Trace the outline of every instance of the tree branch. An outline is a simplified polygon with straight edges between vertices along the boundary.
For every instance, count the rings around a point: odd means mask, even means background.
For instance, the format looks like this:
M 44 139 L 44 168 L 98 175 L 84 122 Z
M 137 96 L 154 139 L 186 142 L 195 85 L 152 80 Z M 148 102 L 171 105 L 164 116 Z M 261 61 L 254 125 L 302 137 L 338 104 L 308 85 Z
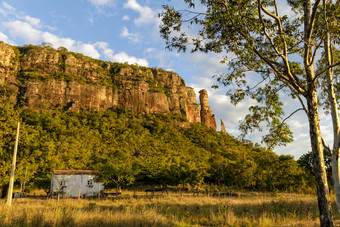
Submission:
M 287 43 L 286 43 L 281 21 L 278 13 L 277 4 L 275 0 L 275 5 L 276 15 L 267 10 L 263 5 L 262 6 L 261 0 L 258 0 L 258 8 L 259 18 L 263 26 L 263 29 L 266 36 L 270 42 L 272 46 L 275 51 L 283 61 L 289 78 L 289 81 L 295 85 L 294 87 L 300 92 L 301 90 L 305 90 L 303 87 L 301 82 L 297 76 L 292 73 L 290 67 L 288 59 L 288 50 Z M 284 53 L 279 52 L 276 47 L 266 30 L 266 26 L 263 20 L 261 12 L 261 9 L 268 15 L 276 20 L 280 37 L 283 43 L 283 51 Z
M 316 75 L 314 79 L 314 81 L 324 73 L 328 70 L 335 67 L 340 65 L 340 62 L 338 62 L 332 65 L 330 65 L 325 68 L 317 74 Z
M 324 137 L 321 137 L 322 141 L 322 144 L 324 148 L 325 149 L 330 153 L 331 156 L 333 153 L 333 151 L 328 147 L 330 146 L 327 146 L 323 138 Z
M 323 40 L 321 37 L 319 44 L 315 46 L 315 49 L 313 53 L 311 62 L 314 62 L 317 52 L 317 51 L 320 47 L 322 44 Z
M 299 95 L 296 95 L 302 106 L 307 116 L 309 117 L 309 113 L 308 115 L 309 112 L 306 106 L 303 101 Z
M 304 108 L 300 108 L 298 109 L 293 112 L 280 123 L 282 124 L 288 119 L 293 116 L 293 115 L 299 111 L 304 110 Z
M 310 15 L 308 23 L 306 20 L 307 18 L 305 18 L 305 26 L 307 26 L 305 37 L 305 45 L 307 46 L 305 54 L 306 60 L 306 65 L 310 66 L 311 64 L 312 66 L 314 58 L 309 58 L 310 52 L 311 51 L 309 47 L 310 47 L 311 43 L 312 35 L 315 23 L 317 11 L 319 6 L 321 2 L 321 0 L 316 0 L 313 7 L 311 17 Z M 308 17 L 309 16 L 309 12 L 305 12 L 308 13 Z M 304 9 L 307 10 L 307 9 L 308 8 Z M 304 16 L 306 17 L 306 15 Z
M 189 22 L 200 16 L 205 15 L 203 16 L 211 15 L 207 13 L 197 12 L 192 11 L 188 10 L 178 10 L 178 12 L 187 12 L 189 16 L 189 14 L 193 14 L 195 15 L 191 18 L 186 20 L 183 20 L 184 24 L 186 22 Z
M 266 26 L 263 20 L 262 16 L 261 9 L 265 12 L 267 11 L 262 5 L 261 0 L 258 0 L 258 8 L 259 18 L 261 23 L 263 27 L 263 31 L 265 34 L 265 35 L 269 41 L 272 47 L 277 54 L 278 55 L 282 58 L 283 57 L 281 52 L 277 49 L 272 39 L 268 33 L 266 27 Z M 275 17 L 274 17 L 275 19 L 277 18 Z
M 312 14 L 310 20 L 310 24 L 308 36 L 310 40 L 311 39 L 315 22 L 318 8 L 321 2 L 321 0 L 316 0 L 313 7 L 312 12 Z

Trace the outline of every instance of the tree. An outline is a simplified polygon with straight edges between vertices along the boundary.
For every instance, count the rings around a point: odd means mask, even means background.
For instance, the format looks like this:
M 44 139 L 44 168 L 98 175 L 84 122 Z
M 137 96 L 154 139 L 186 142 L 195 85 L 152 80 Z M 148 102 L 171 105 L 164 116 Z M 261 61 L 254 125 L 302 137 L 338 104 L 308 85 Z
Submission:
M 9 178 L 11 169 L 12 159 L 12 153 L 14 146 L 15 140 L 15 136 L 17 124 L 20 120 L 20 114 L 18 110 L 14 108 L 10 101 L 10 99 L 6 97 L 3 97 L 0 90 L 0 186 L 2 186 L 9 183 Z
M 244 135 L 255 129 L 263 130 L 261 122 L 266 122 L 270 132 L 262 139 L 270 148 L 277 145 L 283 145 L 292 141 L 292 134 L 287 124 L 283 108 L 282 96 L 287 96 L 300 102 L 302 107 L 292 113 L 302 110 L 306 113 L 309 123 L 309 131 L 314 163 L 314 169 L 320 214 L 320 221 L 322 226 L 332 226 L 328 187 L 323 154 L 324 146 L 322 142 L 319 117 L 319 96 L 322 88 L 319 84 L 320 80 L 325 76 L 325 72 L 340 64 L 340 62 L 334 62 L 324 66 L 317 73 L 314 68 L 318 55 L 322 50 L 322 45 L 326 38 L 324 34 L 325 21 L 323 15 L 323 8 L 328 13 L 328 8 L 322 7 L 321 0 L 310 1 L 288 0 L 284 5 L 280 5 L 274 0 L 202 0 L 198 1 L 190 0 L 184 0 L 188 8 L 184 10 L 177 10 L 173 7 L 168 5 L 164 6 L 164 11 L 160 14 L 162 21 L 160 28 L 161 35 L 166 41 L 166 48 L 185 51 L 189 48 L 193 52 L 200 51 L 205 52 L 226 53 L 222 63 L 226 63 L 229 67 L 226 73 L 219 76 L 216 81 L 227 87 L 231 88 L 228 93 L 234 105 L 247 98 L 255 99 L 258 104 L 249 108 L 251 114 L 247 115 L 240 127 Z M 332 11 L 336 18 L 339 18 L 339 2 L 332 4 Z M 339 27 L 339 21 L 334 20 L 333 29 L 326 32 L 332 35 Z M 283 8 L 288 8 L 289 15 L 281 13 Z M 334 132 L 334 137 L 339 139 L 339 132 Z M 336 109 L 338 100 L 334 100 Z M 328 82 L 327 86 L 335 86 Z M 196 8 L 203 9 L 200 13 Z M 189 24 L 183 29 L 185 23 Z M 192 34 L 195 30 L 197 34 Z
M 118 196 L 120 188 L 121 189 L 122 184 L 128 185 L 133 183 L 136 172 L 133 167 L 133 157 L 127 157 L 126 154 L 121 153 L 117 152 L 118 153 L 113 154 L 104 161 L 102 165 L 98 168 L 98 172 L 96 174 L 96 179 L 97 181 L 101 181 L 107 184 L 112 183 L 116 184 L 116 195 Z
M 335 68 L 331 67 L 334 63 L 334 55 L 338 52 L 333 52 L 334 48 L 332 46 L 333 40 L 338 40 L 340 35 L 340 15 L 339 10 L 340 12 L 339 2 L 337 2 L 335 6 L 332 1 L 328 2 L 325 0 L 323 0 L 323 17 L 325 25 L 324 28 L 325 39 L 324 40 L 324 56 L 325 64 L 320 64 L 320 70 L 322 70 L 322 66 L 326 65 L 325 77 L 324 82 L 327 95 L 326 102 L 326 108 L 329 109 L 332 117 L 333 135 L 333 149 L 325 148 L 330 152 L 332 156 L 331 163 L 334 188 L 337 203 L 338 211 L 340 215 L 340 162 L 339 158 L 340 144 L 340 124 L 338 112 L 338 102 L 340 96 L 336 97 L 336 90 L 338 89 L 340 82 L 335 80 L 334 75 Z

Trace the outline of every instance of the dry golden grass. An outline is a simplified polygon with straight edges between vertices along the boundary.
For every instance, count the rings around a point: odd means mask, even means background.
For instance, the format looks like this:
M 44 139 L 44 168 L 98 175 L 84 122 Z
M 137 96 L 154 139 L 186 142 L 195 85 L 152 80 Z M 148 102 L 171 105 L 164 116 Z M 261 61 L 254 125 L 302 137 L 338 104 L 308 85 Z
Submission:
M 117 199 L 93 200 L 62 199 L 58 202 L 54 199 L 34 198 L 14 199 L 12 207 L 7 207 L 4 200 L 0 201 L 0 226 L 112 226 L 235 226 L 319 226 L 318 209 L 315 196 L 296 194 L 278 194 L 250 193 L 237 197 L 220 198 L 204 196 L 194 196 L 187 194 L 156 195 L 153 199 L 149 196 L 141 195 L 136 199 L 132 198 L 130 191 L 123 197 Z

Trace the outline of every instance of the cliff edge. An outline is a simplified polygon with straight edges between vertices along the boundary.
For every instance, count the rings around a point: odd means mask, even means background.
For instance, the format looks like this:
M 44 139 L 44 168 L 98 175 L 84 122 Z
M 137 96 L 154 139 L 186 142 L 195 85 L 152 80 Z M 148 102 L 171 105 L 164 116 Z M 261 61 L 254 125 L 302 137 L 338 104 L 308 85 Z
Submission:
M 76 112 L 83 110 L 103 111 L 107 109 L 126 108 L 143 114 L 180 114 L 192 123 L 200 122 L 216 130 L 215 118 L 207 102 L 207 94 L 205 90 L 201 92 L 201 104 L 197 104 L 195 91 L 190 87 L 186 87 L 184 80 L 175 73 L 155 68 L 149 68 L 125 64 L 107 62 L 98 60 L 68 51 L 64 48 L 54 49 L 48 46 L 35 46 L 13 47 L 0 41 L 0 85 L 8 88 L 12 102 L 21 104 L 39 111 L 50 111 L 56 108 Z

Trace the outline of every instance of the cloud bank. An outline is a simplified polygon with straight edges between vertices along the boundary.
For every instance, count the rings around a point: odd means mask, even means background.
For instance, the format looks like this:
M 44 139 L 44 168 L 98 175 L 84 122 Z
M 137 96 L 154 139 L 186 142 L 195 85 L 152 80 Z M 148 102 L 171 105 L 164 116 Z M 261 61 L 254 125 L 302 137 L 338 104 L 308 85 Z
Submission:
M 114 53 L 113 49 L 109 48 L 109 44 L 104 42 L 86 43 L 69 38 L 56 35 L 48 30 L 54 30 L 49 26 L 44 25 L 39 18 L 35 18 L 25 14 L 25 13 L 17 10 L 8 4 L 4 2 L 0 5 L 0 13 L 7 21 L 1 22 L 0 40 L 12 45 L 17 45 L 16 40 L 24 44 L 32 44 L 36 45 L 45 42 L 51 43 L 55 49 L 62 46 L 66 48 L 70 51 L 77 52 L 96 59 L 103 58 L 103 60 L 108 60 L 122 63 L 137 64 L 143 66 L 148 66 L 148 60 L 131 56 L 126 53 L 121 51 Z M 122 32 L 122 37 L 125 37 L 134 42 L 138 42 L 138 35 L 128 32 L 126 27 Z M 97 5 L 102 5 L 111 4 L 114 2 L 109 0 L 91 0 L 90 2 Z

